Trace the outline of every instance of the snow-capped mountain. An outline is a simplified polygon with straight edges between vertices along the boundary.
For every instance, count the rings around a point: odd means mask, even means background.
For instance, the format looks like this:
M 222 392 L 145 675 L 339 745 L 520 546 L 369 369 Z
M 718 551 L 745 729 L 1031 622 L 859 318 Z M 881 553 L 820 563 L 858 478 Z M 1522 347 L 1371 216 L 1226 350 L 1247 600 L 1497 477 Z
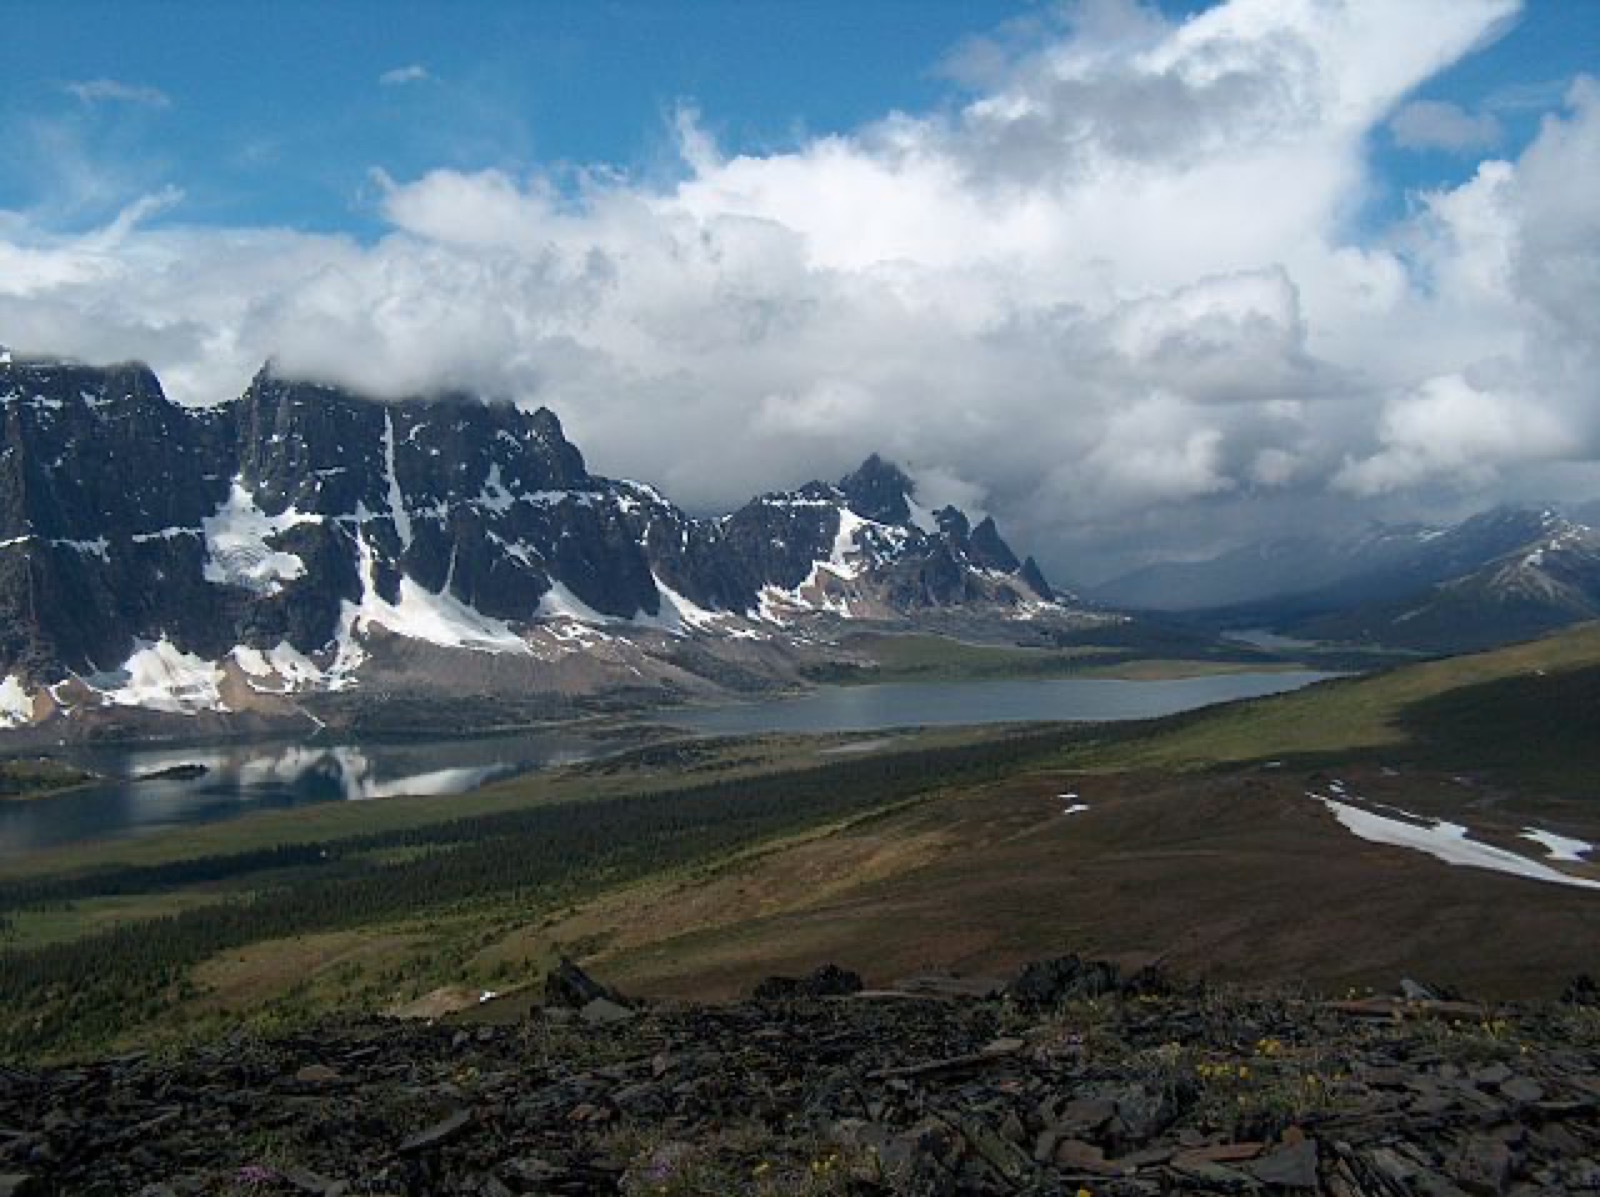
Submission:
M 1397 598 L 1360 604 L 1299 621 L 1297 632 L 1319 638 L 1369 641 L 1430 651 L 1457 651 L 1494 645 L 1543 633 L 1579 621 L 1600 617 L 1600 531 L 1545 509 L 1500 509 L 1463 524 L 1460 528 L 1491 526 L 1528 533 L 1521 544 L 1436 584 L 1416 589 Z
M 167 401 L 155 376 L 141 365 L 102 368 L 10 357 L 0 363 L 0 722 L 16 724 L 118 706 L 177 712 L 270 709 L 292 696 L 369 688 L 593 692 L 619 687 L 682 692 L 725 683 L 730 674 L 778 675 L 841 620 L 914 620 L 919 612 L 960 608 L 991 619 L 1065 615 L 1032 559 L 1019 562 L 989 519 L 973 527 L 959 510 L 924 511 L 907 476 L 875 456 L 839 483 L 764 496 L 719 519 L 692 518 L 646 484 L 593 476 L 554 414 L 453 395 L 386 404 L 263 370 L 242 397 L 206 410 Z
M 1306 537 L 1247 545 L 1206 561 L 1159 563 L 1092 590 L 1091 597 L 1132 607 L 1187 612 L 1186 618 L 1224 627 L 1266 627 L 1298 637 L 1443 652 L 1481 648 L 1542 633 L 1576 621 L 1600 616 L 1600 535 L 1588 524 L 1549 508 L 1498 507 L 1445 527 L 1376 525 L 1349 539 Z
M 1203 560 L 1158 562 L 1102 584 L 1089 593 L 1098 600 L 1127 608 L 1176 611 L 1245 607 L 1290 610 L 1303 614 L 1406 596 L 1422 588 L 1463 575 L 1540 538 L 1547 513 L 1525 508 L 1498 508 L 1449 526 L 1373 524 L 1356 535 L 1337 537 L 1302 535 L 1249 544 Z

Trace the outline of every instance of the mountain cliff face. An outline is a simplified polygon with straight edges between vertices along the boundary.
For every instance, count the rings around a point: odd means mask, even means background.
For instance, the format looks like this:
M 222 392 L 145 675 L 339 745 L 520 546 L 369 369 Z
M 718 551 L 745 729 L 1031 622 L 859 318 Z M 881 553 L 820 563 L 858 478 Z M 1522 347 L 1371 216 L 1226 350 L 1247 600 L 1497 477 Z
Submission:
M 553 413 L 450 396 L 385 404 L 263 370 L 240 399 L 206 410 L 172 404 L 144 366 L 102 368 L 8 358 L 0 361 L 0 719 L 13 725 L 110 705 L 182 712 L 252 708 L 290 694 L 360 689 L 365 686 L 599 691 L 628 679 L 690 690 L 708 651 L 719 674 L 733 667 L 759 675 L 840 620 L 905 621 L 934 608 L 961 608 L 990 619 L 1065 614 L 1034 562 L 1015 557 L 990 519 L 973 527 L 958 510 L 924 511 L 904 473 L 875 456 L 841 482 L 763 496 L 720 519 L 692 518 L 647 485 L 593 476 Z

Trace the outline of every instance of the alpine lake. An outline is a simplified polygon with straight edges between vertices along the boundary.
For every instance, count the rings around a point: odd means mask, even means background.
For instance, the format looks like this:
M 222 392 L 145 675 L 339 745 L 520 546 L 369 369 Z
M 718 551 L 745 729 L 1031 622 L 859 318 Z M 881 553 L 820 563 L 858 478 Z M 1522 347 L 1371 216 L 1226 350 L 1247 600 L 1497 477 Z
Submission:
M 49 846 L 135 835 L 231 818 L 252 811 L 345 801 L 377 801 L 398 795 L 457 795 L 502 778 L 589 760 L 619 751 L 617 741 L 575 725 L 493 737 L 392 741 L 279 740 L 194 746 L 64 747 L 55 755 L 99 779 L 52 797 L 0 803 L 0 859 L 15 858 Z M 1050 722 L 1107 722 L 1155 718 L 1214 704 L 1286 692 L 1338 675 L 1306 671 L 1242 672 L 1164 679 L 1053 678 L 828 686 L 801 695 L 713 706 L 661 708 L 648 720 L 698 736 L 861 732 L 918 727 Z

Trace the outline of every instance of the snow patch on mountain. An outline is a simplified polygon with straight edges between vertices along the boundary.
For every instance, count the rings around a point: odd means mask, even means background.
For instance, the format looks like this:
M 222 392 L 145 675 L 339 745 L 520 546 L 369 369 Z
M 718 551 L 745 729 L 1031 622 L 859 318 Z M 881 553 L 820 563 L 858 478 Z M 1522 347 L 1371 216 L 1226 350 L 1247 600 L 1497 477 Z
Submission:
M 486 616 L 447 591 L 435 593 L 402 575 L 398 602 L 391 603 L 381 597 L 373 580 L 374 566 L 370 547 L 361 537 L 363 596 L 355 610 L 351 630 L 360 631 L 376 625 L 400 636 L 446 647 L 493 653 L 529 654 L 528 644 L 503 621 Z
M 398 602 L 391 603 L 381 596 L 376 585 L 376 559 L 359 522 L 366 515 L 364 507 L 358 505 L 356 538 L 363 592 L 357 604 L 344 600 L 334 643 L 334 661 L 324 675 L 327 689 L 345 689 L 355 683 L 355 673 L 369 656 L 360 636 L 376 626 L 396 635 L 445 647 L 482 652 L 533 655 L 529 644 L 503 621 L 485 615 L 445 590 L 439 593 L 431 592 L 410 578 L 402 575 Z
M 936 535 L 940 531 L 938 523 L 932 512 L 922 506 L 909 493 L 905 495 L 906 505 L 910 513 L 911 524 L 927 535 Z
M 213 515 L 202 520 L 201 532 L 207 543 L 207 557 L 202 575 L 207 581 L 240 587 L 262 596 L 280 594 L 283 584 L 306 575 L 305 562 L 297 555 L 271 547 L 269 539 L 297 525 L 322 523 L 323 516 L 298 512 L 292 505 L 276 516 L 269 516 L 257 505 L 254 496 L 236 479 L 226 500 Z M 165 533 L 179 533 L 182 529 L 166 529 Z
M 764 640 L 766 635 L 749 627 L 745 618 L 737 613 L 708 610 L 673 589 L 658 576 L 652 574 L 660 599 L 658 612 L 654 616 L 639 612 L 630 622 L 636 627 L 655 628 L 676 636 L 686 636 L 698 633 L 731 639 Z
M 862 529 L 871 525 L 871 521 L 865 520 L 847 507 L 841 507 L 838 512 L 839 522 L 827 566 L 838 576 L 845 579 L 857 578 L 859 570 L 848 558 L 857 552 L 857 533 Z
M 385 408 L 384 448 L 388 490 L 387 497 L 391 516 L 402 546 L 402 552 L 411 546 L 413 533 L 410 517 L 406 509 L 405 498 L 399 482 L 396 461 L 396 449 L 393 413 L 389 408 Z
M 672 589 L 657 575 L 652 574 L 660 600 L 660 606 L 656 616 L 648 616 L 641 612 L 635 616 L 634 622 L 643 626 L 654 626 L 674 634 L 683 635 L 689 630 L 712 631 L 728 617 L 724 614 L 707 610 Z
M 585 603 L 562 582 L 552 579 L 550 589 L 541 597 L 535 617 L 542 620 L 563 620 L 592 625 L 601 625 L 614 622 L 613 617 L 600 613 Z
M 247 682 L 252 688 L 265 693 L 278 693 L 325 688 L 329 682 L 329 674 L 285 640 L 266 651 L 243 645 L 235 647 L 229 655 L 247 676 Z
M 363 620 L 383 626 L 396 634 L 446 647 L 464 648 L 487 652 L 526 653 L 526 644 L 505 622 L 484 615 L 447 592 L 431 592 L 409 578 L 401 578 L 399 602 L 391 605 L 371 596 L 363 611 Z
M 164 636 L 156 641 L 138 640 L 133 652 L 120 669 L 84 680 L 113 705 L 144 708 L 175 714 L 192 715 L 202 711 L 227 710 L 219 692 L 224 673 L 216 663 L 183 651 Z
M 101 536 L 91 540 L 54 539 L 49 542 L 54 547 L 64 548 L 77 552 L 98 557 L 102 560 L 109 561 L 109 543 L 105 537 Z
M 491 462 L 483 490 L 477 502 L 480 509 L 500 514 L 510 509 L 516 503 L 516 498 L 506 487 L 502 479 L 499 462 Z
M 14 728 L 31 722 L 33 715 L 33 698 L 27 692 L 19 678 L 15 674 L 7 676 L 0 684 L 0 727 Z

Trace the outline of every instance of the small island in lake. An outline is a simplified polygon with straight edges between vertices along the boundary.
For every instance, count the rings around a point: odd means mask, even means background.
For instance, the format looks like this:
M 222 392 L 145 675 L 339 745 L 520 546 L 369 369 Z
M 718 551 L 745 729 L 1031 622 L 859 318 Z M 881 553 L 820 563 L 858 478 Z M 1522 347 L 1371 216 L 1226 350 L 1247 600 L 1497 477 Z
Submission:
M 0 802 L 28 800 L 51 796 L 93 780 L 94 774 L 47 756 L 0 758 Z

